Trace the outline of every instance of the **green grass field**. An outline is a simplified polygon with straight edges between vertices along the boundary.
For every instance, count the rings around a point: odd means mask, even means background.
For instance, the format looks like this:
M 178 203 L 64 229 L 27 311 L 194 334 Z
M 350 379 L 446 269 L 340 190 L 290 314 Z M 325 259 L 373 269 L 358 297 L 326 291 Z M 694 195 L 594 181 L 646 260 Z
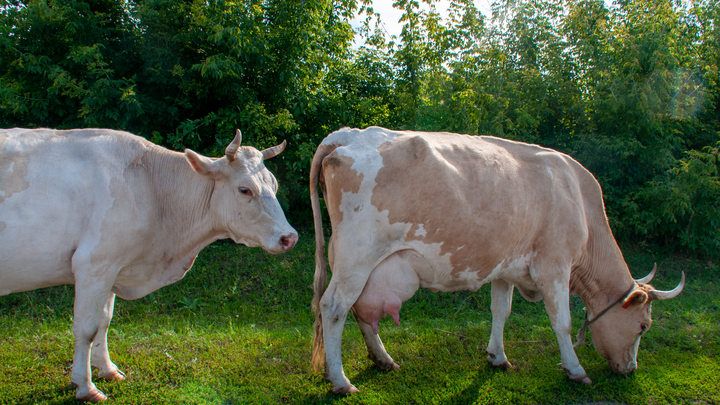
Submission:
M 312 236 L 306 232 L 293 252 L 274 257 L 260 250 L 219 242 L 203 250 L 186 278 L 137 301 L 117 300 L 109 335 L 111 359 L 127 374 L 126 382 L 95 382 L 113 404 L 404 404 L 543 403 L 720 404 L 720 267 L 716 263 L 625 249 L 626 258 L 635 277 L 645 276 L 657 261 L 659 270 L 653 284 L 659 289 L 671 289 L 679 282 L 681 269 L 689 276 L 684 292 L 674 300 L 657 302 L 653 307 L 653 326 L 641 342 L 638 371 L 629 377 L 615 376 L 590 344 L 577 349 L 578 357 L 594 383 L 587 387 L 570 382 L 558 364 L 560 359 L 557 343 L 542 303 L 527 303 L 517 293 L 505 335 L 507 356 L 518 368 L 506 372 L 489 367 L 484 351 L 491 328 L 489 284 L 476 292 L 437 293 L 421 290 L 402 307 L 400 328 L 388 318 L 381 321 L 381 336 L 389 353 L 401 367 L 401 371 L 381 372 L 367 359 L 364 343 L 350 314 L 342 344 L 345 372 L 362 393 L 346 397 L 329 394 L 330 384 L 310 369 L 313 315 L 310 307 L 314 261 Z M 60 404 L 76 402 L 69 384 L 73 348 L 72 323 L 73 286 L 64 286 L 0 297 L 0 404 Z M 578 297 L 572 299 L 574 333 L 582 324 L 583 306 Z

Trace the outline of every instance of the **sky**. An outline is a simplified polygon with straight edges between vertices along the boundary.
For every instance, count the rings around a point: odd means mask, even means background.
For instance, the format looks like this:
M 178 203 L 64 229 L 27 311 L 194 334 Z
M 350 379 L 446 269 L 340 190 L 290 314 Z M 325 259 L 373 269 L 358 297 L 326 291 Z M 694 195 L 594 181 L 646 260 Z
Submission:
M 403 26 L 398 22 L 403 13 L 399 10 L 392 7 L 393 0 L 373 0 L 372 5 L 374 11 L 380 14 L 384 25 L 389 35 L 394 35 L 399 38 Z M 487 19 L 492 17 L 491 7 L 493 0 L 474 0 L 475 5 L 479 11 L 483 13 Z M 449 0 L 436 0 L 436 9 L 444 19 L 447 17 L 447 11 L 451 1 Z M 351 25 L 356 29 L 361 26 L 362 19 L 355 18 L 351 21 Z M 606 7 L 612 6 L 613 0 L 605 0 Z M 426 10 L 429 9 L 425 3 L 421 1 L 419 5 Z M 362 45 L 356 42 L 354 46 L 356 48 Z M 361 40 L 356 34 L 356 41 Z
M 399 22 L 403 12 L 392 7 L 393 0 L 373 0 L 373 7 L 375 12 L 379 13 L 386 29 L 389 35 L 394 35 L 399 38 L 401 32 L 402 26 Z M 475 5 L 487 18 L 491 17 L 491 8 L 492 0 L 474 0 Z M 447 11 L 450 4 L 450 0 L 436 0 L 436 9 L 444 19 L 447 17 Z M 362 20 L 357 18 L 350 21 L 352 25 L 355 28 L 360 27 Z M 421 8 L 428 10 L 427 4 L 420 2 Z

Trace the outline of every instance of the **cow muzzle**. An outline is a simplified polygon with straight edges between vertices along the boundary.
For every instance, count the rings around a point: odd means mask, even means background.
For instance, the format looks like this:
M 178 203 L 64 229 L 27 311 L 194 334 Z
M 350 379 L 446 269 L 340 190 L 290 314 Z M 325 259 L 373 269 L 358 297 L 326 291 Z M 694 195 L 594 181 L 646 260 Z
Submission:
M 637 368 L 637 361 L 630 361 L 625 364 L 619 364 L 611 361 L 607 361 L 609 366 L 614 373 L 625 375 L 629 375 L 633 373 Z
M 298 240 L 298 235 L 295 233 L 289 233 L 291 234 L 284 235 L 280 237 L 279 245 L 282 252 L 287 251 L 293 248 L 297 242 Z
M 278 254 L 286 252 L 294 247 L 298 240 L 298 234 L 293 230 L 282 234 L 271 239 L 272 244 L 263 244 L 263 249 L 272 254 Z

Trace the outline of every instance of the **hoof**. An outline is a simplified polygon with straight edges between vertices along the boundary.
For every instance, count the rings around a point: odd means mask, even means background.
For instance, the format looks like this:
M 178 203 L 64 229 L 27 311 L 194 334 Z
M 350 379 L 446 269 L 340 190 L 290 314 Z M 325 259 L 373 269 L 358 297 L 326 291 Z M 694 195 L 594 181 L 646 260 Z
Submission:
M 398 365 L 388 356 L 389 361 L 383 361 L 381 360 L 371 352 L 369 352 L 367 357 L 371 360 L 376 367 L 383 371 L 399 370 L 400 366 Z
M 497 364 L 495 362 L 497 357 L 493 354 L 489 354 L 487 358 L 488 362 L 494 367 L 500 368 L 500 369 L 504 370 L 511 369 L 515 369 L 516 367 L 506 360 L 502 362 Z
M 570 379 L 575 382 L 578 383 L 589 385 L 593 383 L 592 382 L 590 378 L 586 375 L 585 375 L 578 377 L 574 378 L 569 376 Z
M 126 379 L 125 375 L 122 371 L 118 370 L 114 370 L 116 371 L 109 372 L 99 377 L 107 381 L 122 381 Z
M 516 369 L 517 368 L 510 363 L 511 362 L 505 361 L 499 364 L 492 364 L 492 366 L 496 367 L 503 370 L 514 369 Z
M 88 394 L 81 396 L 78 394 L 75 399 L 86 402 L 97 403 L 103 401 L 105 401 L 107 398 L 102 392 L 96 389 L 91 390 Z
M 385 371 L 399 370 L 400 366 L 393 362 L 388 363 L 374 362 L 375 366 L 379 368 L 380 370 Z
M 346 395 L 356 393 L 360 392 L 359 391 L 359 390 L 351 384 L 350 385 L 345 387 L 335 388 L 332 391 L 333 394 L 340 395 Z

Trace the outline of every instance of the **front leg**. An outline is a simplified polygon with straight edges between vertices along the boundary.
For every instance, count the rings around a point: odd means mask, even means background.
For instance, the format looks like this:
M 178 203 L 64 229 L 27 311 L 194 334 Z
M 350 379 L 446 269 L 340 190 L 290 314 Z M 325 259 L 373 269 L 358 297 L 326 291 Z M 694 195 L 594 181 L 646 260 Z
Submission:
M 505 323 L 511 311 L 514 286 L 505 281 L 500 279 L 495 279 L 491 285 L 491 300 L 492 324 L 491 335 L 487 346 L 488 360 L 493 366 L 505 369 L 514 367 L 508 360 L 504 351 L 504 345 L 503 336 Z
M 561 360 L 563 368 L 571 380 L 579 383 L 590 384 L 592 382 L 581 365 L 575 352 L 571 337 L 571 331 L 572 325 L 569 304 L 569 268 L 565 276 L 560 276 L 554 279 L 546 278 L 538 284 L 542 293 L 547 312 L 556 335 L 561 355 Z
M 115 298 L 115 293 L 110 293 L 101 313 L 100 326 L 99 330 L 93 342 L 91 353 L 91 363 L 93 368 L 97 369 L 101 378 L 110 381 L 120 381 L 125 379 L 125 375 L 110 359 L 107 341 L 107 333 L 113 314 Z
M 100 280 L 76 280 L 75 291 L 73 330 L 75 341 L 75 350 L 71 378 L 71 384 L 77 388 L 76 399 L 96 403 L 108 398 L 91 382 L 91 346 L 94 340 L 101 334 L 101 319 L 108 318 L 107 305 L 110 288 L 105 286 Z

